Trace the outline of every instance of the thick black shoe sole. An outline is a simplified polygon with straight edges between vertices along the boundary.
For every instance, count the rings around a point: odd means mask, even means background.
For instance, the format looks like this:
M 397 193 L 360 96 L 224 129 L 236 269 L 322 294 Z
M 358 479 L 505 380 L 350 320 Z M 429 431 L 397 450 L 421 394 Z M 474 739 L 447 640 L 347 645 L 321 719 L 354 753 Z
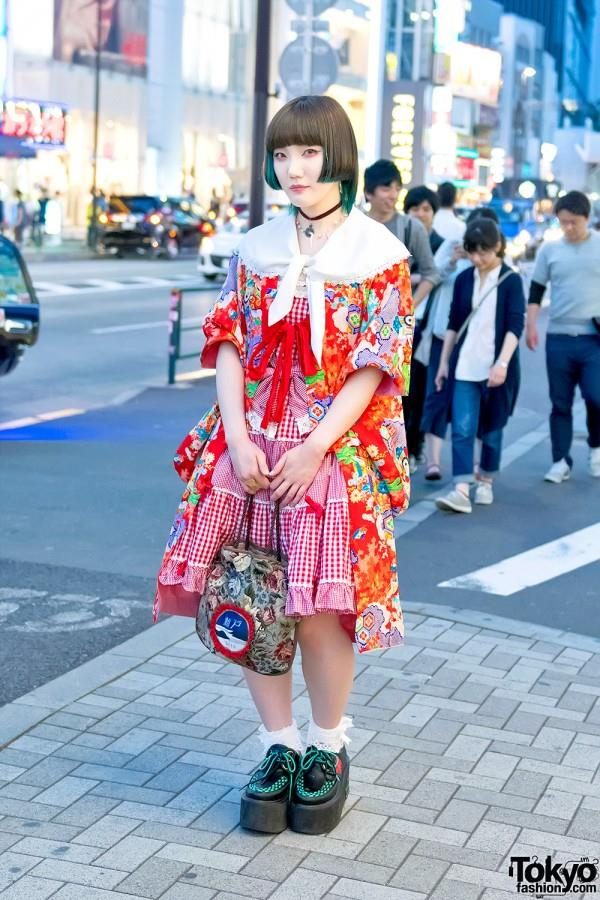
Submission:
M 240 826 L 246 829 L 259 832 L 277 834 L 287 829 L 287 818 L 288 804 L 286 798 L 265 800 L 242 795 L 240 809 Z
M 307 804 L 298 802 L 290 802 L 288 819 L 289 827 L 295 832 L 312 835 L 324 834 L 333 830 L 340 821 L 345 803 L 349 792 L 349 786 L 346 784 L 341 786 L 334 797 L 322 803 Z

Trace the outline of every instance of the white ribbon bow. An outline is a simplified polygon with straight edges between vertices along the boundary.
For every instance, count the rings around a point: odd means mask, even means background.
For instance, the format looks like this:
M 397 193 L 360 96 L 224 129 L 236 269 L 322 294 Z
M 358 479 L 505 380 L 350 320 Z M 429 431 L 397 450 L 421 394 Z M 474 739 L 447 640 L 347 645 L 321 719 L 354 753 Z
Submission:
M 291 310 L 301 272 L 304 268 L 306 272 L 311 338 L 310 336 L 311 348 L 320 367 L 322 359 L 322 348 L 325 331 L 325 302 L 324 277 L 313 270 L 314 259 L 305 254 L 296 254 L 292 258 L 287 269 L 279 282 L 277 293 L 268 310 L 268 325 L 272 326 L 288 315 Z

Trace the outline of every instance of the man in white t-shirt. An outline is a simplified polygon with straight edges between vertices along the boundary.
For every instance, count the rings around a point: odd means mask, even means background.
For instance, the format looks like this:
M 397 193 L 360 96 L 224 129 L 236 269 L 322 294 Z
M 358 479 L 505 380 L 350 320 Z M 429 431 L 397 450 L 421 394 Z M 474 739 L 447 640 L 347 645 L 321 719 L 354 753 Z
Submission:
M 440 203 L 440 207 L 433 217 L 433 229 L 446 240 L 455 240 L 462 241 L 466 228 L 466 223 L 457 217 L 454 212 L 454 207 L 456 200 L 456 188 L 451 182 L 445 182 L 439 185 L 437 192 Z
M 570 479 L 572 465 L 571 446 L 573 438 L 573 404 L 577 385 L 586 404 L 589 454 L 589 472 L 594 477 L 600 477 L 600 234 L 589 229 L 590 203 L 586 195 L 578 191 L 571 191 L 557 201 L 554 209 L 564 234 L 562 241 L 543 244 L 538 253 L 530 287 L 527 318 L 527 346 L 534 351 L 539 343 L 537 322 L 546 285 L 551 284 L 552 295 L 546 341 L 546 360 L 551 404 L 550 428 L 553 464 L 545 476 L 546 481 L 557 484 Z

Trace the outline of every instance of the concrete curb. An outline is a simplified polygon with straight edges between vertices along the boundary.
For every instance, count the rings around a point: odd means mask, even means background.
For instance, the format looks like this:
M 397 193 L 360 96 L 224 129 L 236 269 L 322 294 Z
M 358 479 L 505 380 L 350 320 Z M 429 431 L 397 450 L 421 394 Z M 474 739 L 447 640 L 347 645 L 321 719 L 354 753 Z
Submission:
M 192 619 L 171 617 L 91 660 L 6 705 L 0 712 L 0 750 L 51 715 L 85 695 L 120 677 L 179 641 L 195 633 Z M 457 623 L 500 631 L 513 636 L 551 642 L 564 647 L 600 654 L 600 639 L 480 612 L 460 609 L 438 604 L 404 602 L 403 607 L 405 611 L 440 620 L 450 620 Z

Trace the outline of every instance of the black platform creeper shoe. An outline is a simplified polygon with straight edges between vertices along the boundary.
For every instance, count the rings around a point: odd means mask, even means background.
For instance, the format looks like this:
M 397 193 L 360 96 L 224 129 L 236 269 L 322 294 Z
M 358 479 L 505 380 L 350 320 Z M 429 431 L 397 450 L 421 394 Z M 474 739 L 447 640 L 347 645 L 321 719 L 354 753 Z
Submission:
M 349 760 L 345 746 L 338 753 L 310 746 L 302 758 L 289 809 L 289 824 L 293 831 L 308 834 L 320 834 L 330 832 L 339 823 L 349 790 Z
M 282 744 L 274 744 L 268 750 L 265 757 L 259 766 L 253 773 L 241 799 L 240 824 L 243 828 L 266 833 L 280 833 L 287 828 L 288 803 L 292 795 L 294 780 L 300 761 L 300 753 Z

